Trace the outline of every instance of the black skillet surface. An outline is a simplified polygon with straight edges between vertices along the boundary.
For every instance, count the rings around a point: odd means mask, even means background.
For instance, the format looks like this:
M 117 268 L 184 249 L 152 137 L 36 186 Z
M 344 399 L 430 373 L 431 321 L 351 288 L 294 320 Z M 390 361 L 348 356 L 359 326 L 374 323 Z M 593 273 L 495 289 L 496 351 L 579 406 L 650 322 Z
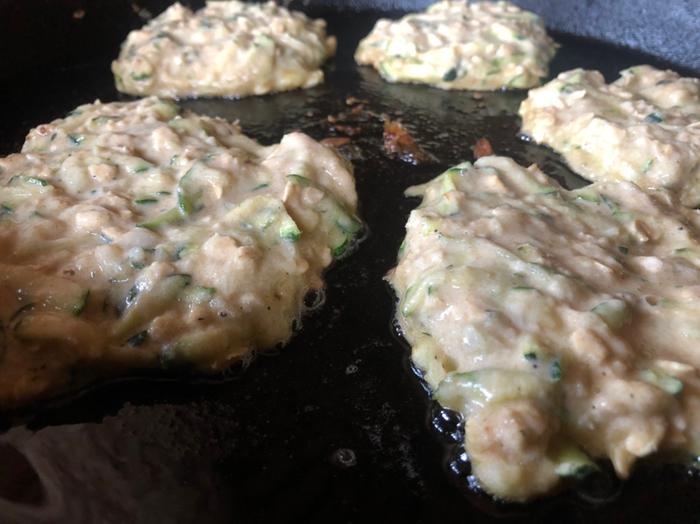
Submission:
M 625 484 L 607 478 L 528 505 L 501 505 L 468 488 L 468 466 L 457 459 L 460 449 L 449 436 L 455 421 L 441 421 L 410 366 L 407 349 L 392 328 L 394 298 L 381 277 L 392 267 L 408 213 L 418 202 L 402 197 L 405 187 L 428 180 L 450 165 L 472 157 L 469 147 L 479 137 L 489 137 L 497 153 L 509 155 L 524 164 L 535 162 L 569 186 L 582 184 L 555 154 L 518 139 L 517 107 L 525 92 L 485 94 L 479 101 L 470 93 L 449 93 L 425 87 L 387 85 L 372 70 L 355 68 L 351 58 L 356 42 L 369 30 L 378 13 L 323 12 L 340 43 L 338 57 L 328 66 L 326 84 L 313 89 L 238 101 L 206 100 L 184 102 L 185 108 L 241 121 L 245 131 L 266 144 L 278 140 L 286 130 L 301 129 L 318 139 L 335 135 L 325 117 L 347 111 L 346 96 L 367 100 L 367 109 L 403 119 L 420 143 L 439 160 L 435 165 L 413 166 L 385 157 L 381 150 L 381 124 L 371 117 L 360 125 L 363 134 L 353 137 L 357 186 L 369 234 L 356 252 L 329 271 L 326 304 L 306 316 L 302 329 L 287 347 L 258 357 L 247 370 L 235 369 L 227 379 L 160 380 L 144 377 L 104 384 L 82 394 L 3 418 L 5 430 L 0 436 L 0 524 L 44 522 L 483 522 L 498 518 L 508 522 L 538 521 L 557 522 L 697 522 L 700 517 L 700 475 L 685 467 L 642 464 Z M 17 74 L 4 84 L 4 115 L 0 122 L 0 154 L 17 150 L 29 127 L 65 114 L 76 105 L 99 97 L 106 101 L 120 98 L 113 87 L 107 61 L 117 50 L 106 46 L 103 53 L 86 51 L 86 59 L 74 66 L 29 71 L 15 59 Z M 553 64 L 553 73 L 577 66 L 601 69 L 611 79 L 619 69 L 639 63 L 669 65 L 653 57 L 570 36 L 555 35 L 562 47 Z M 115 46 L 136 19 L 113 18 L 119 33 L 103 35 Z M 100 22 L 88 5 L 85 16 L 72 22 L 57 18 L 56 24 Z M 57 51 L 75 59 L 75 49 Z M 113 17 L 119 7 L 104 8 Z M 432 429 L 434 419 L 444 432 Z

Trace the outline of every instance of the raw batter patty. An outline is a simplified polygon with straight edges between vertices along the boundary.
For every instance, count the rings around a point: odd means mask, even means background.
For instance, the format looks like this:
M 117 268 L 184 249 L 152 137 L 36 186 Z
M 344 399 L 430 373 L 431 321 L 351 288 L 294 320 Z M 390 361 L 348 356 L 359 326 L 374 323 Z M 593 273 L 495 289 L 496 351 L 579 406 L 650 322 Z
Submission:
M 286 134 L 279 144 L 264 147 L 242 134 L 237 126 L 224 120 L 184 113 L 173 103 L 150 97 L 134 103 L 89 104 L 81 106 L 64 118 L 31 130 L 20 153 L 0 159 L 0 405 L 13 405 L 57 391 L 83 372 L 112 375 L 128 368 L 189 365 L 204 371 L 222 370 L 254 351 L 287 342 L 302 311 L 305 293 L 323 288 L 322 270 L 350 249 L 360 224 L 354 215 L 356 196 L 351 167 L 331 150 L 300 133 Z
M 324 20 L 309 20 L 304 14 L 288 10 L 271 2 L 260 4 L 249 4 L 237 1 L 212 1 L 195 13 L 177 2 L 141 29 L 130 33 L 122 46 L 120 57 L 111 65 L 119 91 L 131 94 L 186 97 L 199 96 L 248 96 L 315 86 L 323 81 L 323 73 L 320 68 L 324 61 L 335 53 L 336 38 L 326 36 Z
M 486 491 L 508 500 L 525 500 L 552 490 L 563 477 L 580 475 L 596 467 L 590 458 L 609 457 L 619 475 L 627 477 L 635 461 L 658 450 L 672 450 L 697 455 L 700 451 L 700 330 L 697 319 L 700 314 L 700 217 L 697 211 L 679 207 L 674 196 L 663 190 L 645 193 L 632 183 L 600 183 L 568 192 L 533 166 L 525 170 L 507 158 L 490 156 L 452 168 L 429 183 L 409 189 L 410 196 L 423 196 L 423 203 L 411 213 L 398 265 L 388 276 L 400 300 L 397 318 L 412 349 L 412 357 L 444 406 L 460 411 L 466 419 L 466 448 L 475 474 Z
M 548 145 L 563 155 L 573 170 L 589 180 L 617 181 L 628 180 L 645 189 L 664 188 L 679 192 L 682 204 L 692 207 L 700 206 L 700 80 L 682 77 L 671 71 L 662 71 L 649 66 L 636 66 L 621 72 L 620 78 L 608 85 L 599 72 L 579 69 L 563 73 L 543 87 L 531 90 L 520 108 L 524 132 L 540 143 Z
M 443 89 L 492 90 L 502 88 L 525 88 L 537 85 L 547 74 L 549 61 L 555 53 L 556 45 L 547 35 L 543 23 L 539 17 L 507 2 L 487 2 L 469 3 L 461 1 L 442 1 L 431 6 L 424 12 L 410 14 L 397 21 L 383 19 L 378 21 L 371 33 L 360 42 L 355 54 L 357 64 L 374 66 L 385 79 L 391 82 L 427 83 Z

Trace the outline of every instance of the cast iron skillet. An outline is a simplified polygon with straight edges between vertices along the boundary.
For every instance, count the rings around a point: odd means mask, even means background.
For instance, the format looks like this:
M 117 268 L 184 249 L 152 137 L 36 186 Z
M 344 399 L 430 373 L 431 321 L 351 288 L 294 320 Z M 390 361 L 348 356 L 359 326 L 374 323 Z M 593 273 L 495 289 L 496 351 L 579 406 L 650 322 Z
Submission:
M 337 134 L 325 117 L 347 111 L 346 96 L 365 100 L 367 109 L 403 119 L 420 143 L 439 160 L 434 164 L 417 167 L 387 158 L 381 151 L 381 124 L 371 115 L 351 123 L 361 129 L 345 152 L 353 156 L 363 216 L 370 233 L 354 254 L 330 270 L 325 304 L 305 317 L 303 328 L 286 348 L 259 356 L 247 370 L 235 369 L 226 377 L 161 379 L 146 375 L 99 385 L 86 392 L 3 416 L 0 437 L 0 523 L 67 522 L 373 522 L 378 521 L 435 522 L 527 521 L 688 522 L 700 515 L 700 475 L 687 466 L 640 465 L 629 482 L 616 482 L 609 472 L 550 498 L 525 505 L 502 505 L 469 488 L 469 467 L 460 457 L 460 433 L 456 419 L 437 410 L 410 367 L 407 348 L 391 326 L 395 299 L 381 277 L 393 266 L 408 213 L 418 202 L 401 196 L 407 186 L 430 179 L 451 164 L 471 158 L 470 146 L 479 137 L 489 137 L 497 153 L 511 156 L 523 164 L 538 162 L 545 171 L 570 187 L 582 184 L 552 152 L 519 140 L 516 110 L 525 92 L 488 93 L 480 101 L 467 92 L 445 92 L 425 87 L 385 84 L 372 70 L 355 67 L 351 52 L 380 15 L 399 16 L 387 1 L 381 12 L 356 2 L 355 11 L 323 1 L 297 7 L 328 19 L 330 32 L 339 38 L 339 54 L 327 68 L 327 83 L 314 89 L 241 100 L 201 100 L 184 102 L 186 108 L 241 121 L 244 130 L 264 143 L 276 142 L 286 130 L 301 129 L 318 139 Z M 143 8 L 158 14 L 168 2 L 155 0 L 136 6 L 124 0 L 78 1 L 33 0 L 20 3 L 0 2 L 0 53 L 2 60 L 3 116 L 0 120 L 0 154 L 17 151 L 28 128 L 63 115 L 77 105 L 98 98 L 107 101 L 123 98 L 113 88 L 109 65 L 127 31 L 142 24 Z M 668 26 L 692 28 L 700 8 L 681 1 L 656 5 L 649 1 L 615 3 L 608 21 L 603 2 L 587 1 L 595 27 L 564 13 L 582 13 L 581 2 L 524 2 L 548 16 L 555 26 L 613 40 L 638 46 L 678 61 L 674 68 L 687 75 L 700 67 L 697 56 L 685 51 L 698 48 L 698 32 L 668 32 Z M 554 33 L 562 47 L 553 63 L 553 74 L 577 66 L 601 69 L 610 80 L 619 69 L 639 63 L 671 66 L 661 58 L 566 34 Z M 636 30 L 640 20 L 653 20 L 662 11 L 648 35 Z M 620 5 L 641 9 L 636 15 L 618 12 Z

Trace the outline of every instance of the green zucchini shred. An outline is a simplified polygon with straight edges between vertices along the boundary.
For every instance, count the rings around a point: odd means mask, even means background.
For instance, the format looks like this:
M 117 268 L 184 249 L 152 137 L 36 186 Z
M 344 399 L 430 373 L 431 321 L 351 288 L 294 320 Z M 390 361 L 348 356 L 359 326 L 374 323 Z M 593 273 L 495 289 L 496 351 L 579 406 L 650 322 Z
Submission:
M 139 292 L 138 287 L 135 285 L 129 289 L 125 298 L 125 302 L 127 306 L 131 304 L 136 298 Z
M 592 203 L 599 204 L 600 202 L 600 198 L 596 195 L 594 193 L 590 193 L 581 191 L 576 193 L 576 197 L 574 198 L 581 200 Z
M 599 467 L 580 449 L 573 442 L 558 446 L 553 453 L 553 460 L 557 465 L 554 470 L 560 477 L 572 477 L 580 480 L 593 473 L 599 471 Z
M 619 213 L 619 207 L 617 203 L 612 199 L 601 193 L 600 197 L 601 201 L 606 205 L 613 215 L 617 213 Z
M 155 198 L 151 197 L 144 197 L 146 198 L 142 198 L 134 200 L 134 203 L 138 205 L 147 205 L 151 204 L 158 203 L 159 200 Z
M 77 303 L 73 306 L 72 311 L 73 316 L 80 316 L 85 310 L 88 304 L 89 299 L 90 295 L 90 290 L 86 290 L 81 297 Z
M 84 135 L 72 134 L 68 134 L 68 137 L 71 143 L 76 146 L 80 145 L 83 141 L 84 141 L 85 137 Z
M 297 242 L 301 237 L 302 233 L 293 221 L 291 224 L 283 224 L 280 229 L 280 237 L 285 240 L 293 242 Z
M 9 321 L 11 322 L 13 321 L 19 317 L 24 313 L 32 310 L 36 307 L 34 303 L 28 303 L 23 305 L 19 308 L 10 316 Z
M 337 258 L 343 255 L 347 250 L 349 246 L 349 241 L 347 237 L 342 243 L 336 246 L 331 248 L 331 253 L 334 258 Z
M 147 221 L 136 224 L 136 227 L 139 227 L 154 230 L 164 225 L 173 223 L 182 220 L 183 216 L 178 206 L 169 210 Z
M 591 311 L 597 315 L 607 324 L 610 329 L 615 330 L 621 327 L 627 323 L 631 316 L 631 312 L 627 303 L 622 300 L 613 298 L 609 300 L 602 302 L 591 309 Z
M 551 380 L 557 382 L 562 378 L 563 372 L 561 364 L 558 359 L 554 359 L 551 363 L 549 367 L 549 376 Z
M 13 185 L 17 181 L 27 184 L 43 187 L 49 186 L 50 184 L 47 180 L 40 178 L 32 176 L 22 175 L 13 175 L 8 182 L 8 185 Z
M 143 73 L 137 74 L 133 73 L 130 75 L 132 79 L 133 80 L 138 82 L 148 80 L 152 75 L 148 73 Z
M 664 121 L 663 117 L 659 112 L 656 111 L 649 113 L 644 119 L 645 122 L 650 123 L 660 123 Z
M 93 117 L 90 121 L 100 125 L 101 125 L 109 121 L 114 121 L 122 119 L 120 118 L 122 117 L 107 115 L 99 115 L 101 116 Z
M 404 239 L 401 243 L 398 250 L 398 255 L 399 257 L 403 256 L 404 253 L 406 249 L 406 240 L 404 237 Z
M 446 71 L 442 77 L 442 80 L 446 82 L 452 82 L 457 79 L 458 74 L 457 69 L 456 67 L 453 67 Z
M 130 337 L 127 341 L 127 344 L 132 347 L 136 347 L 140 346 L 146 342 L 149 336 L 147 330 L 143 330 Z
M 677 395 L 682 392 L 684 387 L 683 382 L 679 379 L 661 371 L 653 369 L 643 369 L 639 375 L 642 380 L 659 388 L 671 395 Z
M 440 382 L 434 396 L 437 401 L 446 408 L 461 412 L 463 416 L 468 417 L 475 407 L 482 407 L 492 402 L 498 402 L 529 398 L 537 398 L 544 399 L 549 397 L 552 385 L 530 371 L 496 368 L 483 368 L 477 370 L 460 373 L 450 373 Z
M 216 288 L 211 287 L 199 286 L 193 286 L 186 294 L 186 300 L 191 303 L 196 304 L 203 304 L 209 302 L 216 293 Z
M 307 186 L 311 185 L 311 181 L 308 178 L 301 175 L 295 174 L 289 174 L 285 177 L 292 182 L 298 184 L 302 186 Z
M 174 261 L 178 261 L 185 257 L 186 255 L 188 250 L 190 250 L 191 246 L 187 244 L 185 244 L 177 247 L 173 255 L 173 259 Z
M 174 273 L 167 275 L 166 279 L 173 278 L 178 278 L 182 279 L 183 286 L 181 287 L 186 287 L 190 285 L 192 281 L 192 277 L 190 274 L 184 273 Z
M 535 362 L 539 359 L 538 358 L 537 352 L 533 350 L 529 350 L 523 354 L 523 357 L 529 362 Z
M 119 322 L 114 329 L 114 335 L 118 337 L 124 337 L 149 323 L 157 316 L 168 309 L 181 295 L 182 291 L 192 283 L 192 275 L 180 273 L 173 273 L 154 283 L 151 289 L 139 290 L 137 285 L 131 288 L 126 300 L 126 308 Z

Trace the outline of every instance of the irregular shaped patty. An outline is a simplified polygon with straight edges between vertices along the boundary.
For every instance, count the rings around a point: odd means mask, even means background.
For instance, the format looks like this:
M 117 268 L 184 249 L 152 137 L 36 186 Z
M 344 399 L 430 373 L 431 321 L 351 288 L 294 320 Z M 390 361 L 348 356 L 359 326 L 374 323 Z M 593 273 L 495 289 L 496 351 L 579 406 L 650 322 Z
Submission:
M 524 132 L 537 142 L 545 144 L 562 154 L 573 170 L 589 180 L 614 181 L 630 181 L 645 189 L 665 188 L 678 192 L 683 205 L 694 207 L 700 206 L 700 80 L 682 77 L 671 71 L 662 71 L 649 66 L 637 66 L 621 72 L 620 78 L 608 84 L 599 72 L 579 69 L 563 73 L 543 87 L 531 90 L 520 108 Z
M 223 120 L 181 112 L 175 104 L 154 98 L 128 103 L 90 104 L 79 107 L 64 118 L 31 130 L 20 153 L 0 159 L 0 406 L 16 405 L 55 392 L 87 376 L 115 375 L 131 368 L 189 366 L 205 371 L 219 371 L 260 349 L 287 342 L 302 311 L 305 293 L 323 288 L 322 270 L 350 248 L 361 225 L 355 216 L 356 196 L 351 168 L 330 149 L 299 133 L 286 134 L 279 144 L 264 147 L 242 134 L 237 126 Z
M 425 83 L 444 89 L 493 90 L 503 88 L 524 88 L 538 85 L 548 72 L 548 63 L 555 53 L 556 45 L 547 35 L 543 23 L 539 17 L 508 2 L 468 2 L 445 0 L 432 5 L 423 12 L 410 14 L 396 21 L 380 19 L 369 35 L 360 42 L 355 54 L 357 64 L 374 66 L 386 81 Z
M 271 2 L 255 4 L 229 0 L 207 2 L 206 6 L 195 13 L 177 2 L 141 29 L 131 32 L 123 44 L 119 58 L 111 64 L 117 87 L 122 92 L 140 96 L 149 95 L 186 97 L 201 96 L 222 96 L 237 97 L 311 87 L 323 82 L 323 73 L 320 68 L 324 61 L 335 53 L 336 38 L 326 36 L 324 20 L 309 20 L 303 13 L 288 10 Z
M 466 422 L 466 447 L 476 476 L 486 491 L 508 500 L 526 500 L 551 491 L 563 477 L 581 475 L 597 467 L 591 459 L 609 457 L 619 475 L 628 476 L 636 459 L 663 450 L 697 455 L 700 451 L 700 331 L 697 320 L 700 313 L 700 213 L 679 207 L 674 196 L 665 191 L 645 193 L 632 183 L 598 183 L 572 192 L 543 175 L 536 166 L 525 169 L 507 158 L 490 156 L 452 168 L 429 183 L 409 189 L 408 194 L 424 198 L 420 206 L 411 213 L 398 264 L 388 277 L 400 300 L 397 318 L 412 348 L 412 357 L 442 405 L 462 412 Z

